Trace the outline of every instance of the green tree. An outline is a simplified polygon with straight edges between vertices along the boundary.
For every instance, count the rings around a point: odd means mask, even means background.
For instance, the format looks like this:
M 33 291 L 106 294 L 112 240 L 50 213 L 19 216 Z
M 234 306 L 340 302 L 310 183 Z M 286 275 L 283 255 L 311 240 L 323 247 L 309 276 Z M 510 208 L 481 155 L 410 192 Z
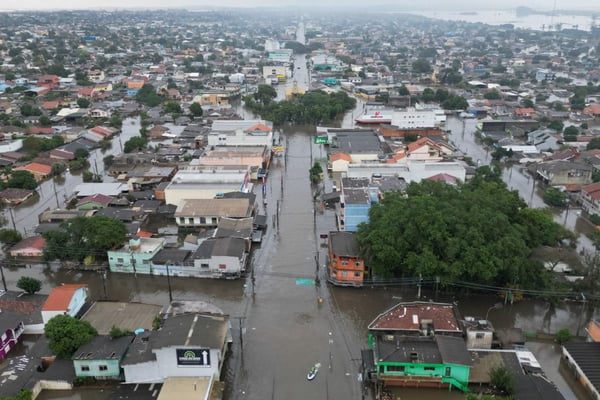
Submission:
M 202 107 L 199 103 L 195 102 L 189 106 L 190 113 L 191 113 L 193 117 L 202 117 L 203 113 L 203 111 Z
M 84 98 L 78 98 L 77 101 L 77 105 L 81 108 L 87 108 L 90 106 L 90 102 L 88 99 Z
M 42 111 L 40 109 L 29 104 L 23 104 L 20 108 L 21 115 L 26 117 L 29 116 L 40 116 L 42 115 Z
M 435 101 L 435 92 L 430 88 L 425 88 L 423 91 L 422 96 L 422 100 L 425 102 L 431 102 Z
M 140 150 L 146 147 L 147 143 L 147 139 L 143 137 L 139 136 L 134 136 L 125 142 L 124 147 L 124 152 L 126 153 L 130 153 L 136 150 Z
M 54 176 L 58 176 L 62 174 L 66 169 L 66 168 L 65 164 L 60 162 L 55 162 L 57 163 L 53 163 L 51 167 L 51 174 Z
M 19 170 L 17 171 L 13 171 L 9 180 L 7 181 L 6 186 L 9 188 L 18 188 L 32 190 L 36 189 L 38 185 L 32 173 L 28 171 L 24 170 Z
M 110 330 L 109 332 L 109 336 L 114 339 L 126 336 L 132 336 L 133 332 L 128 330 L 122 329 L 118 327 L 115 325 L 113 325 Z
M 74 155 L 75 159 L 86 159 L 89 155 L 89 151 L 85 148 L 79 148 L 75 150 Z
M 41 281 L 38 280 L 34 278 L 25 276 L 23 276 L 18 280 L 17 284 L 17 288 L 18 288 L 24 291 L 29 294 L 33 294 L 41 290 Z
M 60 230 L 46 231 L 43 235 L 46 240 L 46 246 L 44 249 L 44 259 L 48 261 L 58 259 L 76 261 L 81 261 L 90 256 L 96 258 L 106 258 L 106 251 L 116 246 L 122 245 L 125 239 L 126 229 L 122 221 L 99 215 L 89 217 L 77 217 L 61 223 Z
M 411 94 L 410 93 L 408 89 L 405 85 L 402 85 L 399 89 L 399 95 L 403 96 L 407 96 Z
M 548 128 L 551 129 L 555 130 L 558 132 L 562 132 L 564 127 L 564 125 L 562 121 L 556 120 L 555 121 L 551 121 L 548 125 Z
M 46 126 L 48 126 L 52 125 L 52 121 L 46 116 L 44 115 L 40 117 L 39 121 L 40 125 L 48 127 Z
M 121 129 L 122 127 L 123 122 L 121 117 L 118 115 L 113 115 L 110 120 L 109 122 L 109 126 L 117 129 Z
M 109 167 L 113 164 L 114 160 L 114 155 L 108 155 L 104 157 L 103 160 L 105 167 Z
M 0 242 L 5 244 L 8 245 L 13 245 L 17 243 L 22 240 L 22 235 L 17 231 L 13 229 L 0 229 Z
M 528 108 L 534 108 L 534 104 L 532 100 L 530 99 L 524 99 L 522 102 L 523 107 Z
M 572 336 L 569 330 L 565 328 L 563 328 L 558 331 L 555 336 L 555 341 L 561 345 L 571 340 Z
M 469 182 L 454 186 L 439 182 L 411 183 L 404 193 L 386 193 L 384 203 L 371 205 L 368 222 L 359 225 L 357 238 L 362 255 L 372 268 L 375 275 L 386 277 L 422 275 L 428 277 L 438 276 L 450 280 L 462 280 L 503 286 L 507 284 L 539 288 L 547 286 L 550 276 L 540 263 L 531 261 L 528 257 L 532 248 L 542 245 L 553 246 L 565 239 L 575 240 L 573 235 L 545 214 L 530 210 L 516 192 L 508 190 L 500 178 L 501 174 L 499 168 L 479 168 L 475 177 Z M 536 231 L 542 228 L 548 230 L 542 234 Z
M 501 98 L 500 93 L 496 92 L 498 91 L 492 90 L 494 91 L 490 91 L 484 94 L 484 98 L 490 100 L 497 100 Z
M 433 72 L 430 62 L 425 59 L 421 58 L 416 60 L 412 63 L 412 69 L 414 73 L 424 74 Z
M 548 187 L 544 192 L 543 198 L 545 203 L 552 206 L 557 207 L 564 207 L 567 203 L 568 199 L 568 195 L 566 193 L 555 187 Z
M 275 89 L 270 85 L 260 84 L 262 85 L 258 85 L 257 91 L 254 95 L 255 100 L 259 102 L 264 105 L 268 104 L 277 97 L 277 93 Z
M 577 127 L 574 126 L 570 126 L 565 128 L 563 134 L 564 132 L 565 137 L 568 136 L 575 136 L 579 135 L 579 131 Z
M 323 172 L 323 170 L 320 164 L 321 163 L 315 162 L 309 171 L 309 175 L 311 182 L 315 184 L 321 181 L 321 175 Z
M 585 150 L 600 149 L 600 137 L 593 137 L 588 143 Z
M 155 89 L 151 84 L 144 84 L 141 88 L 136 95 L 136 100 L 140 103 L 145 105 L 149 107 L 155 107 L 163 103 L 163 97 L 158 94 Z
M 164 112 L 170 114 L 174 114 L 172 113 L 179 114 L 182 112 L 181 108 L 179 104 L 174 102 L 169 102 L 167 103 L 166 103 L 163 109 Z
M 514 388 L 515 382 L 514 375 L 504 366 L 494 367 L 490 372 L 490 386 L 491 386 L 502 393 L 511 396 L 514 392 Z
M 87 343 L 98 334 L 95 328 L 93 328 L 89 322 L 77 319 L 67 315 L 57 315 L 49 320 L 44 329 L 45 334 L 49 341 L 49 348 L 60 358 L 65 359 L 69 359 L 79 347 Z
M 444 109 L 457 110 L 465 110 L 469 107 L 467 100 L 462 96 L 450 95 L 452 96 L 448 97 L 444 102 L 443 100 L 442 106 Z
M 0 400 L 32 400 L 33 398 L 33 394 L 32 390 L 26 389 L 21 389 L 17 394 L 16 396 L 12 397 L 4 397 L 0 398 Z

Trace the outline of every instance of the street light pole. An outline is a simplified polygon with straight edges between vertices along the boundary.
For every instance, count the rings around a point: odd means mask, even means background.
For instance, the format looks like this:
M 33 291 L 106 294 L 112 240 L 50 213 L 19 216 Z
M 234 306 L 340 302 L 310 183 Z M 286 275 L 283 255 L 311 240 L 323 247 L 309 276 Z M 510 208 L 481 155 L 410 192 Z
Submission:
M 502 303 L 497 303 L 493 305 L 487 310 L 485 320 L 488 321 L 489 312 L 493 309 L 500 309 L 504 306 L 503 305 Z
M 170 261 L 167 261 L 166 265 L 167 279 L 168 283 L 169 299 L 169 300 L 171 304 L 173 300 L 172 295 L 171 283 L 170 278 L 169 265 Z

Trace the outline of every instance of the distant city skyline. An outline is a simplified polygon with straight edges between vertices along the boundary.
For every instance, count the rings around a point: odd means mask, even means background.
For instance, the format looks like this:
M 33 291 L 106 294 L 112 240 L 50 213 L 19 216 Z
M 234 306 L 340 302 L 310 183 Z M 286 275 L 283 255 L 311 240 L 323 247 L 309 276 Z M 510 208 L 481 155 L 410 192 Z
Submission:
M 165 8 L 212 9 L 222 7 L 241 7 L 245 8 L 260 7 L 283 7 L 296 6 L 304 8 L 309 7 L 322 7 L 324 3 L 319 0 L 256 0 L 252 1 L 234 0 L 224 0 L 217 2 L 212 1 L 176 0 L 102 0 L 95 2 L 93 6 L 79 0 L 3 0 L 0 5 L 0 10 L 44 10 L 89 9 L 126 9 Z M 457 0 L 450 2 L 446 0 L 431 0 L 425 4 L 405 1 L 392 2 L 386 0 L 371 2 L 367 7 L 364 1 L 354 0 L 332 0 L 326 3 L 327 7 L 362 8 L 371 8 L 376 12 L 378 7 L 386 7 L 403 10 L 472 10 L 504 10 L 521 6 L 535 8 L 547 11 L 552 10 L 555 4 L 555 0 L 533 0 L 526 2 L 522 0 L 506 0 L 499 5 L 495 4 L 488 5 L 470 0 Z M 598 0 L 556 0 L 556 9 L 567 9 L 598 10 Z

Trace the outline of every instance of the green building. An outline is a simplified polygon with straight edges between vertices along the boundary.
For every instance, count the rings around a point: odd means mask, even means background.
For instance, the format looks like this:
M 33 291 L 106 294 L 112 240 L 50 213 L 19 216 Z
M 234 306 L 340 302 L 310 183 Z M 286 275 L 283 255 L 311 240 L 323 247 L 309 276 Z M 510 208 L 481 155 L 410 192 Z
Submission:
M 76 376 L 79 377 L 92 377 L 98 379 L 122 379 L 123 375 L 121 368 L 121 363 L 133 339 L 133 336 L 126 336 L 114 339 L 109 336 L 101 335 L 93 338 L 91 341 L 80 347 L 72 358 Z
M 109 267 L 112 272 L 121 272 L 132 273 L 153 274 L 152 265 L 152 259 L 164 246 L 164 239 L 160 238 L 142 238 L 134 237 L 129 242 L 120 249 L 108 251 L 107 255 L 109 263 Z
M 463 338 L 442 335 L 426 337 L 418 337 L 385 335 L 383 336 L 370 336 L 370 343 L 373 354 L 373 361 L 371 378 L 380 384 L 385 385 L 428 387 L 454 387 L 467 392 L 471 360 Z
M 443 387 L 456 388 L 468 392 L 469 375 L 472 362 L 463 337 L 463 328 L 460 322 L 454 305 L 446 303 L 420 302 L 400 303 L 380 314 L 369 326 L 369 348 L 362 351 L 363 369 L 366 380 L 381 386 Z

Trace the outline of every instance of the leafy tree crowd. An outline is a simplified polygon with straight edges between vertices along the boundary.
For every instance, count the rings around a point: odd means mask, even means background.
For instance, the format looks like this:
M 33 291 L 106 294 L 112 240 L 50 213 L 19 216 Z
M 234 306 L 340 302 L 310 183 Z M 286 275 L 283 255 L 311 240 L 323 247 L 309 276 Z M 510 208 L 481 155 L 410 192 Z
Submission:
M 500 178 L 500 170 L 481 167 L 472 181 L 454 186 L 439 182 L 411 183 L 406 190 L 406 195 L 392 192 L 385 195 L 383 203 L 372 205 L 368 222 L 360 225 L 358 231 L 358 240 L 362 255 L 371 265 L 374 274 L 385 277 L 422 275 L 429 277 L 439 276 L 445 279 L 478 282 L 483 284 L 512 285 L 528 288 L 541 288 L 549 285 L 550 277 L 541 263 L 527 258 L 533 249 L 542 245 L 554 246 L 566 240 L 575 241 L 574 235 L 553 221 L 552 217 L 543 210 L 528 208 L 517 192 L 508 190 Z
M 260 85 L 258 91 L 253 95 L 246 96 L 244 99 L 246 106 L 266 119 L 272 121 L 275 125 L 280 126 L 286 123 L 303 124 L 317 124 L 330 122 L 355 106 L 356 100 L 350 97 L 344 92 L 326 93 L 322 91 L 311 91 L 299 96 L 292 100 L 287 100 L 279 102 L 272 101 L 276 96 L 275 90 L 271 87 L 267 85 Z

